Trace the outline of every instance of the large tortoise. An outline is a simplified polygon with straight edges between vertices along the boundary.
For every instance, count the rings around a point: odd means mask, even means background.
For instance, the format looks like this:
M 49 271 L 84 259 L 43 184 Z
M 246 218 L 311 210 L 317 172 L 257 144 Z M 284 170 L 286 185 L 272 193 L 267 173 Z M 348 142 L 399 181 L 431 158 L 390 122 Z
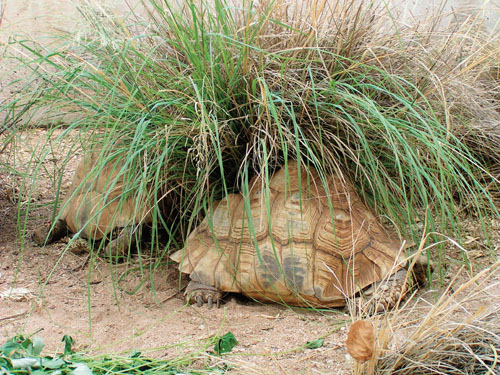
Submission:
M 231 194 L 216 204 L 199 226 L 190 234 L 184 248 L 170 257 L 179 264 L 180 271 L 189 274 L 191 279 L 186 292 L 188 300 L 199 304 L 218 302 L 224 292 L 238 292 L 256 300 L 281 302 L 297 306 L 336 307 L 344 306 L 347 298 L 385 279 L 379 298 L 379 309 L 388 308 L 398 300 L 406 288 L 406 274 L 404 252 L 405 242 L 388 233 L 360 198 L 351 185 L 339 176 L 332 175 L 323 183 L 317 172 L 312 168 L 299 170 L 297 163 L 289 161 L 287 173 L 283 167 L 270 178 L 268 192 L 257 176 L 250 181 L 249 202 L 245 210 L 245 202 L 241 194 Z M 270 204 L 265 204 L 268 195 Z
M 40 245 L 53 242 L 70 233 L 78 233 L 80 238 L 98 240 L 108 237 L 114 232 L 113 240 L 108 243 L 105 249 L 106 255 L 121 255 L 126 253 L 134 238 L 132 234 L 141 223 L 149 222 L 151 218 L 150 211 L 151 205 L 138 199 L 136 190 L 132 189 L 126 193 L 124 189 L 127 185 L 125 181 L 126 173 L 122 170 L 123 162 L 119 159 L 105 161 L 100 170 L 97 164 L 102 163 L 103 157 L 100 152 L 95 151 L 90 153 L 81 160 L 75 172 L 71 186 L 66 194 L 61 207 L 61 211 L 56 222 L 45 225 L 35 230 L 33 234 L 34 241 Z

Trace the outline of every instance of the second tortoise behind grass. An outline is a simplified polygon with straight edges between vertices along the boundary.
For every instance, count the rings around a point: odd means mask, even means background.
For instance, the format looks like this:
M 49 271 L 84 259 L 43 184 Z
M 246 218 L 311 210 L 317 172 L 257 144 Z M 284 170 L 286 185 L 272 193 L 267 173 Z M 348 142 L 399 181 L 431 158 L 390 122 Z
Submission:
M 103 159 L 104 155 L 98 151 L 94 151 L 83 158 L 78 165 L 71 185 L 61 205 L 61 210 L 55 222 L 50 222 L 34 231 L 33 236 L 34 241 L 41 246 L 55 241 L 65 236 L 69 233 L 78 234 L 79 238 L 87 240 L 101 240 L 115 233 L 114 238 L 104 247 L 104 253 L 108 256 L 120 256 L 127 253 L 135 237 L 132 232 L 140 230 L 141 224 L 151 221 L 150 209 L 152 205 L 143 201 L 142 197 L 138 197 L 139 189 L 128 189 L 127 176 L 123 162 L 120 158 L 110 159 Z

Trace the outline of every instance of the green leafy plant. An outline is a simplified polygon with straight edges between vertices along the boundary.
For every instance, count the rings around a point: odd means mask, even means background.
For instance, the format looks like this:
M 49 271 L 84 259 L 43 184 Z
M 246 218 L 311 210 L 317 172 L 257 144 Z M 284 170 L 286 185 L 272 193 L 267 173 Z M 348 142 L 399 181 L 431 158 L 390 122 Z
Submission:
M 187 358 L 168 360 L 162 359 L 144 358 L 140 352 L 134 351 L 131 355 L 126 357 L 115 355 L 96 356 L 92 357 L 72 350 L 73 339 L 65 334 L 62 340 L 65 346 L 64 353 L 59 355 L 51 356 L 41 355 L 44 344 L 43 339 L 36 337 L 28 337 L 20 335 L 10 339 L 0 347 L 0 375 L 23 375 L 34 374 L 38 375 L 53 374 L 93 375 L 106 374 L 131 374 L 144 375 L 155 374 L 172 375 L 181 373 L 188 374 L 211 374 L 222 373 L 217 369 L 191 370 L 186 367 Z M 230 351 L 228 338 L 220 338 L 227 341 L 222 344 L 224 350 Z
M 217 356 L 218 355 L 226 353 L 231 352 L 234 347 L 238 344 L 238 342 L 232 332 L 228 332 L 221 337 L 216 337 L 215 339 L 214 352 Z
M 309 341 L 305 344 L 305 348 L 310 349 L 316 349 L 322 347 L 324 343 L 324 339 L 322 338 L 314 340 L 310 341 Z
M 62 339 L 65 343 L 65 352 L 63 356 L 58 356 L 54 357 L 48 356 L 40 356 L 44 345 L 44 340 L 36 336 L 32 338 L 19 335 L 8 340 L 0 349 L 0 374 L 4 375 L 17 374 L 41 374 L 52 373 L 55 369 L 59 374 L 72 372 L 76 374 L 85 375 L 93 374 L 86 364 L 79 362 L 73 362 L 68 355 L 72 354 L 70 338 L 66 336 Z

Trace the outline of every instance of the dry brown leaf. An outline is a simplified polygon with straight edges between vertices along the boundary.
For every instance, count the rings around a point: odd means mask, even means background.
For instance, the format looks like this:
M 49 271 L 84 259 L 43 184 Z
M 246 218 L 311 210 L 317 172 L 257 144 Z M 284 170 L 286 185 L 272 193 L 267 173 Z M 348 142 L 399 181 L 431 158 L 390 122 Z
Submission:
M 367 361 L 372 357 L 375 347 L 375 332 L 373 326 L 370 322 L 363 320 L 358 320 L 351 325 L 346 343 L 348 353 L 359 363 L 363 363 Z

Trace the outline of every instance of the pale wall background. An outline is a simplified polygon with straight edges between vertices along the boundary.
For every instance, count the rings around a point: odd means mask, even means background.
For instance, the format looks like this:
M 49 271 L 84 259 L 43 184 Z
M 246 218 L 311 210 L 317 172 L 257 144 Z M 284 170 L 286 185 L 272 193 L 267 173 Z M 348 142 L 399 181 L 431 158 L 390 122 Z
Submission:
M 2 9 L 4 10 L 0 26 L 0 53 L 10 37 L 21 34 L 39 38 L 58 31 L 78 31 L 82 25 L 82 18 L 77 8 L 80 0 L 0 0 L 0 15 Z M 500 33 L 500 0 L 449 0 L 445 2 L 438 0 L 375 0 L 387 3 L 390 8 L 394 8 L 400 11 L 400 21 L 409 24 L 426 21 L 429 15 L 437 8 L 441 7 L 446 15 L 454 12 L 461 19 L 472 14 L 484 17 L 484 28 L 493 36 Z M 12 61 L 7 61 L 0 56 L 0 103 L 15 92 L 15 86 L 9 86 L 8 83 L 23 75 L 23 70 L 15 65 Z M 140 2 L 136 0 L 89 0 L 98 7 L 104 7 L 116 14 L 124 14 L 129 12 L 128 4 L 138 8 Z M 290 0 L 291 4 L 310 0 Z M 450 16 L 444 19 L 443 24 L 450 20 Z M 183 0 L 174 0 L 181 4 Z
M 27 33 L 33 35 L 42 35 L 54 30 L 63 30 L 68 31 L 75 30 L 79 27 L 81 18 L 77 9 L 78 0 L 0 0 L 0 10 L 3 6 L 5 11 L 2 24 L 0 26 L 0 40 L 5 40 L 5 35 L 12 33 Z M 403 20 L 410 23 L 425 19 L 434 9 L 442 7 L 445 13 L 457 12 L 461 15 L 470 14 L 473 10 L 484 17 L 486 28 L 491 31 L 499 30 L 500 18 L 500 0 L 450 0 L 446 1 L 438 0 L 377 0 L 402 11 Z M 127 3 L 137 6 L 139 0 L 92 0 L 95 4 L 112 9 L 119 14 L 128 11 Z M 297 0 L 290 0 L 291 4 Z M 333 2 L 336 0 L 328 0 Z
M 395 5 L 396 8 L 401 10 L 405 21 L 412 22 L 423 20 L 437 8 L 442 8 L 445 14 L 450 14 L 454 12 L 461 18 L 473 15 L 477 15 L 483 19 L 485 29 L 492 33 L 500 32 L 500 0 L 450 0 L 446 1 L 436 0 L 388 0 L 388 3 Z

